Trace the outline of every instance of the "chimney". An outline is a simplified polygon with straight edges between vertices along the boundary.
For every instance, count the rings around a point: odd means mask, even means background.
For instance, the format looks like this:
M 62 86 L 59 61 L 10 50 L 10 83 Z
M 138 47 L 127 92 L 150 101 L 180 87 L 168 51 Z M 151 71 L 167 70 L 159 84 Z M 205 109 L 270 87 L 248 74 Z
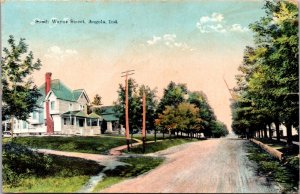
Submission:
M 47 130 L 47 134 L 53 134 L 54 132 L 54 124 L 52 118 L 50 114 L 50 110 L 49 101 L 48 99 L 45 103 L 46 107 L 45 106 L 46 110 L 46 120 Z M 45 96 L 47 96 L 47 95 L 51 89 L 51 77 L 52 73 L 48 72 L 45 75 Z
M 45 74 L 45 96 L 48 94 L 51 88 L 51 77 L 52 73 L 48 72 Z

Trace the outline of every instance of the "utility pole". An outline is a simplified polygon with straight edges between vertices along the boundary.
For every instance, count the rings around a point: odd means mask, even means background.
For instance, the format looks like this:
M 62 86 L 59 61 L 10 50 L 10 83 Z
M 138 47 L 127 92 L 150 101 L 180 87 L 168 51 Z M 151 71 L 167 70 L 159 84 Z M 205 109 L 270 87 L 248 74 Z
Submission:
M 142 132 L 143 148 L 143 153 L 145 153 L 145 149 L 146 133 L 146 95 L 144 90 L 143 93 L 143 114 L 142 112 L 143 116 L 143 119 Z
M 224 77 L 223 78 L 223 79 L 230 94 L 233 100 L 236 100 L 237 99 L 235 95 L 233 94 L 232 89 L 230 89 Z
M 130 151 L 130 145 L 129 147 L 130 142 L 129 131 L 129 123 L 128 108 L 129 110 L 128 105 L 128 77 L 129 75 L 133 75 L 134 74 L 133 71 L 135 70 L 128 70 L 124 72 L 121 73 L 124 74 L 120 77 L 125 77 L 125 124 L 126 122 L 125 127 L 125 134 L 126 138 L 127 146 L 128 151 Z

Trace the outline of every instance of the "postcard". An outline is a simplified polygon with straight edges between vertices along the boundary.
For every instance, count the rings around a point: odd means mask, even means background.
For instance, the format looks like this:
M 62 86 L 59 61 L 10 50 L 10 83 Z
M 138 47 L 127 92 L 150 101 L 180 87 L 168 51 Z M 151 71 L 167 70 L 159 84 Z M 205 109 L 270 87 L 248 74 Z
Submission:
M 247 193 L 262 192 L 266 193 L 295 192 L 299 190 L 299 107 L 298 1 L 222 0 L 158 0 L 122 1 L 118 0 L 80 1 L 39 1 L 3 0 L 1 6 L 2 137 L 2 192 L 16 192 L 121 193 Z

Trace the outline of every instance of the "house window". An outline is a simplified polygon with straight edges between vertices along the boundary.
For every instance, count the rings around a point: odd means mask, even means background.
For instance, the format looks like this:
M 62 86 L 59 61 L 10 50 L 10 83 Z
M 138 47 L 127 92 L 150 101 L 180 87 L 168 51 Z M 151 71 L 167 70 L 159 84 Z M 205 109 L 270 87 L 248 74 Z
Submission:
M 27 122 L 25 121 L 23 121 L 23 129 L 26 129 L 27 127 Z
M 33 114 L 33 119 L 37 119 L 37 112 L 34 111 Z
M 67 118 L 64 118 L 64 125 L 68 124 L 67 123 Z
M 71 125 L 74 125 L 74 118 L 71 118 Z
M 54 110 L 55 108 L 55 101 L 51 101 L 51 110 Z
M 97 119 L 93 119 L 92 122 L 92 126 L 97 126 L 98 122 L 98 120 Z
M 70 103 L 69 106 L 69 111 L 72 111 L 72 103 Z

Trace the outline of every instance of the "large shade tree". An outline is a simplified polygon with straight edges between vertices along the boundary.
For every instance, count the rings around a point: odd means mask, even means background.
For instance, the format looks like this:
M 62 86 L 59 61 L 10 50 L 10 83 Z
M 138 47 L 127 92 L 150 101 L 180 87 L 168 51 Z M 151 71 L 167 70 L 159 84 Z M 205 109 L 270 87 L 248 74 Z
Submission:
M 158 115 L 158 119 L 155 120 L 157 126 L 165 130 L 161 131 L 164 132 L 169 132 L 169 134 L 177 132 L 184 132 L 190 134 L 191 138 L 193 133 L 196 133 L 200 131 L 201 127 L 201 120 L 199 117 L 199 108 L 195 107 L 195 105 L 188 103 L 185 102 L 178 104 L 178 106 L 167 106 L 163 112 Z
M 8 38 L 8 44 L 9 48 L 4 47 L 3 52 L 3 56 L 1 60 L 1 64 L 2 70 L 1 74 L 2 76 L 1 80 L 3 89 L 2 100 L 2 119 L 6 120 L 10 119 L 10 128 L 13 136 L 14 122 L 14 118 L 25 121 L 29 118 L 29 114 L 39 108 L 36 103 L 40 95 L 38 88 L 34 84 L 30 76 L 35 70 L 39 70 L 42 62 L 38 59 L 34 62 L 34 57 L 32 51 L 28 52 L 28 46 L 25 42 L 25 39 L 21 38 L 17 43 L 12 35 Z

